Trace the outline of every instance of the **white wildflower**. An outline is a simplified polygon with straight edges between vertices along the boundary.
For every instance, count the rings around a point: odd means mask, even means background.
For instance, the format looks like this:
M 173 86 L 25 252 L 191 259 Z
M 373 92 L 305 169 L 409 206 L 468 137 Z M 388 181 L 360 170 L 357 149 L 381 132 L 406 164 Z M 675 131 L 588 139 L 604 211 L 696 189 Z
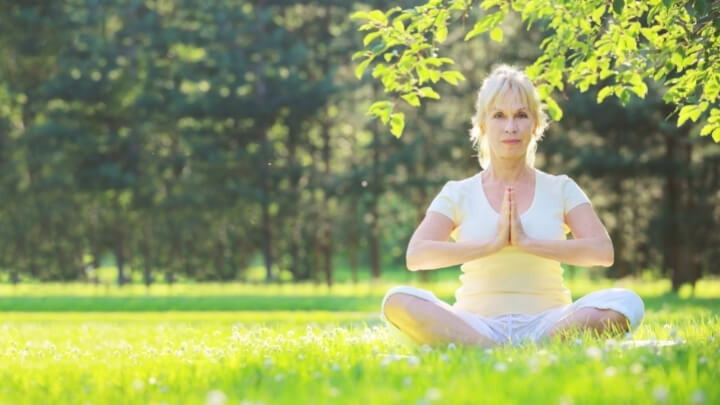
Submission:
M 207 393 L 206 400 L 206 405 L 224 405 L 227 401 L 227 397 L 225 393 L 220 390 L 212 390 Z
M 412 383 L 412 378 L 409 376 L 405 376 L 403 380 L 403 384 L 406 386 L 410 386 Z
M 655 399 L 659 402 L 664 402 L 668 399 L 669 391 L 666 387 L 662 386 L 659 386 L 655 387 L 652 394 Z
M 567 395 L 562 395 L 562 396 L 558 398 L 558 404 L 561 405 L 572 405 L 573 403 L 572 397 L 571 397 Z
M 493 367 L 495 371 L 499 372 L 503 372 L 507 371 L 507 366 L 506 364 L 502 362 L 498 362 Z
M 703 391 L 700 389 L 698 389 L 692 392 L 690 399 L 692 404 L 701 404 L 705 402 L 705 395 Z
M 449 343 L 447 347 L 448 350 L 454 350 L 456 349 L 456 345 L 453 343 Z
M 637 375 L 643 372 L 643 368 L 642 364 L 635 362 L 637 363 L 633 363 L 630 367 L 630 372 L 633 374 Z
M 139 391 L 143 389 L 144 387 L 144 382 L 140 380 L 134 380 L 132 384 L 133 388 L 137 391 Z
M 599 348 L 595 346 L 592 346 L 587 348 L 585 352 L 588 357 L 593 359 L 597 359 L 601 358 L 602 354 L 602 352 Z
M 409 356 L 407 359 L 407 361 L 408 365 L 412 366 L 416 366 L 420 364 L 420 359 L 416 356 Z
M 698 363 L 702 365 L 702 364 L 706 364 L 708 362 L 708 358 L 704 356 L 702 356 L 698 359 Z
M 422 352 L 427 353 L 432 351 L 433 350 L 429 345 L 425 344 L 423 344 L 423 346 L 421 348 Z
M 428 401 L 435 401 L 439 400 L 442 396 L 441 392 L 438 388 L 432 387 L 426 392 L 425 397 Z
M 611 366 L 607 368 L 606 368 L 604 372 L 604 375 L 607 377 L 614 377 L 617 373 L 617 371 L 615 367 Z

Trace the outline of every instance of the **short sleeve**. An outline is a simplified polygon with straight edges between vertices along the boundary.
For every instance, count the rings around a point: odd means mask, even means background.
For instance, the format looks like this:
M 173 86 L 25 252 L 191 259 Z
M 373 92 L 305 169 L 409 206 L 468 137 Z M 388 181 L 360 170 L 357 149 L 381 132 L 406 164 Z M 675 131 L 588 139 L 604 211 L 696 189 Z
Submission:
M 562 190 L 564 207 L 564 214 L 566 214 L 578 205 L 584 203 L 591 203 L 590 199 L 589 199 L 585 193 L 577 184 L 573 179 L 567 176 L 563 176 L 565 181 L 564 182 Z
M 453 181 L 448 181 L 443 187 L 439 194 L 435 197 L 427 209 L 426 214 L 432 211 L 440 213 L 448 217 L 457 225 L 458 221 L 458 212 L 457 205 L 458 199 L 457 182 Z

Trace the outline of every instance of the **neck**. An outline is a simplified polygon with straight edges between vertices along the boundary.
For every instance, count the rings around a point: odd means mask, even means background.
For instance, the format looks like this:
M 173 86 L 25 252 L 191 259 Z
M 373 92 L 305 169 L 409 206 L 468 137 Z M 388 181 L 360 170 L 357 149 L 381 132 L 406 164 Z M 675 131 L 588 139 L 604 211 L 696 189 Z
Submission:
M 493 161 L 487 171 L 486 177 L 491 180 L 507 184 L 515 184 L 529 175 L 533 169 L 528 166 L 523 159 L 522 161 L 515 161 L 511 162 L 503 161 Z

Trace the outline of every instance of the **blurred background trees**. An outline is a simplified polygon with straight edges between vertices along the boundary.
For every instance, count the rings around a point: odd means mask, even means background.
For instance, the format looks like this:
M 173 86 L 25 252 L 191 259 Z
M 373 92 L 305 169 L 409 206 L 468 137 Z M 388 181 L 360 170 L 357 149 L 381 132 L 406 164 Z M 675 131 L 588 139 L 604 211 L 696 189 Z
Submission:
M 110 2 L 80 0 L 64 2 L 3 2 L 0 27 L 0 280 L 97 280 L 97 270 L 109 259 L 115 269 L 114 281 L 171 282 L 178 280 L 312 280 L 325 283 L 374 277 L 404 270 L 405 245 L 432 198 L 447 180 L 468 177 L 480 169 L 467 137 L 476 91 L 491 68 L 502 62 L 527 66 L 539 55 L 542 30 L 526 30 L 510 14 L 503 23 L 503 43 L 480 38 L 464 43 L 462 30 L 449 30 L 445 46 L 467 80 L 456 86 L 441 84 L 442 102 L 424 102 L 421 108 L 406 108 L 404 137 L 390 137 L 388 128 L 364 115 L 371 102 L 381 96 L 382 88 L 370 78 L 357 81 L 351 54 L 362 45 L 362 36 L 348 16 L 359 9 L 389 8 L 392 3 L 260 2 L 165 0 L 121 0 Z M 536 167 L 552 174 L 568 173 L 584 188 L 613 238 L 617 259 L 606 275 L 617 277 L 650 275 L 671 277 L 675 287 L 718 272 L 720 205 L 720 145 L 698 135 L 704 118 L 678 127 L 664 119 L 675 108 L 662 102 L 665 89 L 651 86 L 644 100 L 632 97 L 624 108 L 611 98 L 598 105 L 596 92 L 581 93 L 568 86 L 561 101 L 564 118 L 551 126 L 539 147 Z

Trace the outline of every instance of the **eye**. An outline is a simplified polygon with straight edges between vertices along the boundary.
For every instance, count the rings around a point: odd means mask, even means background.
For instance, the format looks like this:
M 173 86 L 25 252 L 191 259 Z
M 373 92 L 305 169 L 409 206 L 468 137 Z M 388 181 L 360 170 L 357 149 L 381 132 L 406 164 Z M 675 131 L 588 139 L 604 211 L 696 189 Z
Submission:
M 517 115 L 522 118 L 526 118 L 529 116 L 526 113 L 522 112 Z
M 500 112 L 496 112 L 493 116 L 493 118 L 500 118 L 504 115 Z

